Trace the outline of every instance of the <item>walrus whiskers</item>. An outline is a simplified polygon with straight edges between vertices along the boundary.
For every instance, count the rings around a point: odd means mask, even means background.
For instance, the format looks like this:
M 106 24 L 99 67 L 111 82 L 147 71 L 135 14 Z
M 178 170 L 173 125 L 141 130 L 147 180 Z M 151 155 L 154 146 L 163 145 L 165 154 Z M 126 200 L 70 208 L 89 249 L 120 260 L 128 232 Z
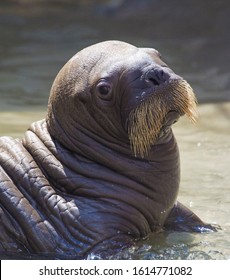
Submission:
M 148 151 L 150 147 L 156 140 L 156 138 L 160 131 L 162 123 L 166 114 L 164 109 L 165 107 L 161 105 L 162 101 L 156 97 L 154 98 L 149 98 L 145 101 L 140 104 L 137 108 L 130 113 L 129 120 L 129 136 L 131 147 L 133 151 L 135 156 L 139 155 L 143 158 Z M 157 108 L 163 108 L 160 110 L 156 113 L 153 109 L 156 105 Z
M 184 80 L 181 80 L 175 87 L 175 88 L 172 95 L 174 97 L 174 101 L 177 105 L 181 104 L 182 112 L 189 118 L 191 122 L 195 124 L 196 123 L 198 118 L 197 105 L 197 100 L 195 96 L 194 92 L 190 85 Z
M 157 92 L 152 94 L 148 97 L 141 103 L 130 113 L 129 118 L 129 125 L 128 130 L 131 148 L 133 151 L 135 156 L 140 155 L 143 159 L 150 149 L 150 148 L 155 142 L 160 132 L 165 120 L 165 118 L 168 112 L 173 110 L 177 111 L 181 115 L 186 115 L 194 124 L 197 119 L 196 103 L 197 104 L 196 98 L 194 93 L 192 89 L 188 83 L 184 80 L 180 80 L 178 81 L 174 81 L 162 87 L 162 89 Z

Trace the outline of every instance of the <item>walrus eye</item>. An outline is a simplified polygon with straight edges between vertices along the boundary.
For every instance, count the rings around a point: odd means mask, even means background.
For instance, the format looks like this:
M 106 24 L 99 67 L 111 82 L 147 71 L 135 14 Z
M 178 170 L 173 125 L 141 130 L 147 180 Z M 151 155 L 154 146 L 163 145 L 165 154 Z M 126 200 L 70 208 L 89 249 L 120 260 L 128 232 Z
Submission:
M 112 87 L 111 87 L 110 83 L 109 83 L 106 81 L 100 81 L 97 85 L 97 87 L 96 88 L 98 93 L 101 98 L 106 99 L 110 96 L 111 91 Z

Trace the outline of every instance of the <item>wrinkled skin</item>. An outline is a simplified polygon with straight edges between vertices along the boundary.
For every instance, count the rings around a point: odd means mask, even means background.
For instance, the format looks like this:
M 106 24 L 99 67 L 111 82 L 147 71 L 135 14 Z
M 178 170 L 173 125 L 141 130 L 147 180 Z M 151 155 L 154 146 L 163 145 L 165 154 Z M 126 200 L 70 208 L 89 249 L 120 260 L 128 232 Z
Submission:
M 151 233 L 165 229 L 174 230 L 195 231 L 212 230 L 211 226 L 203 223 L 196 215 L 176 201 L 180 182 L 180 169 L 178 148 L 170 126 L 179 118 L 178 112 L 171 114 L 167 129 L 160 135 L 155 143 L 144 157 L 133 153 L 128 134 L 128 119 L 130 111 L 145 99 L 145 95 L 154 94 L 160 84 L 181 79 L 161 59 L 158 52 L 153 49 L 142 49 L 119 41 L 108 41 L 87 48 L 78 53 L 61 69 L 52 86 L 46 119 L 33 123 L 21 141 L 6 137 L 0 137 L 0 252 L 25 253 L 49 253 L 59 256 L 83 258 L 91 252 L 107 254 L 131 244 L 136 240 L 146 237 Z

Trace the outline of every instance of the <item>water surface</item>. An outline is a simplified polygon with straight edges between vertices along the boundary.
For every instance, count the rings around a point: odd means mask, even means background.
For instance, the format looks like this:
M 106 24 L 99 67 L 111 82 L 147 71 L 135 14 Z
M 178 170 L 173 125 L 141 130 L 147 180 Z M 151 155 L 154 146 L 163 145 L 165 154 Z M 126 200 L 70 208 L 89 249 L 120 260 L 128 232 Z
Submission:
M 226 1 L 171 1 L 164 1 L 168 4 L 163 5 L 161 0 L 152 1 L 146 0 L 143 1 L 134 1 L 132 6 L 129 1 L 80 1 L 74 5 L 6 5 L 0 4 L 0 136 L 6 135 L 21 138 L 31 122 L 45 117 L 50 87 L 57 72 L 70 57 L 83 47 L 103 40 L 114 39 L 123 40 L 139 46 L 157 48 L 162 54 L 164 60 L 180 75 L 187 79 L 196 91 L 199 102 L 200 119 L 197 126 L 193 126 L 184 118 L 173 128 L 180 147 L 182 172 L 179 200 L 189 207 L 207 222 L 219 224 L 223 229 L 215 233 L 194 234 L 174 232 L 155 234 L 135 246 L 111 258 L 142 259 L 230 259 L 230 224 L 229 220 L 230 212 L 230 94 L 230 58 L 229 54 L 230 44 L 230 37 L 228 29 L 230 25 L 230 4 Z M 90 259 L 98 256 L 89 256 Z

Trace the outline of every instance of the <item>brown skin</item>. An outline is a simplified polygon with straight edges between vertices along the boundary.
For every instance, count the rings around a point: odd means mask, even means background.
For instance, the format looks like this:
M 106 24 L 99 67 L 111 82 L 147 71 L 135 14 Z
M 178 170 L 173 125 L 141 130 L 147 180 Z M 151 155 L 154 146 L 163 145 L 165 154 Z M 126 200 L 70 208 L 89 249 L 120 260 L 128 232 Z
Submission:
M 166 228 L 175 230 L 198 231 L 213 229 L 212 227 L 204 224 L 197 216 L 180 204 L 175 204 L 179 188 L 180 172 L 178 148 L 170 126 L 183 114 L 188 114 L 187 92 L 180 98 L 183 100 L 178 105 L 166 91 L 174 89 L 174 84 L 182 80 L 161 59 L 158 52 L 153 49 L 139 49 L 126 43 L 115 41 L 107 41 L 87 48 L 76 54 L 61 70 L 57 76 L 52 87 L 49 101 L 47 119 L 32 124 L 21 142 L 6 137 L 0 139 L 0 191 L 1 219 L 0 226 L 2 251 L 7 252 L 51 253 L 60 257 L 85 257 L 90 252 L 96 252 L 105 257 L 115 250 L 129 245 L 134 241 Z M 145 100 L 154 95 L 162 97 L 168 109 L 154 143 L 153 140 L 142 153 L 140 149 L 134 150 L 131 144 L 132 138 L 129 132 L 132 125 L 130 120 L 131 112 L 140 106 Z M 154 114 L 154 106 L 150 105 L 149 110 Z M 185 109 L 180 109 L 182 102 Z

